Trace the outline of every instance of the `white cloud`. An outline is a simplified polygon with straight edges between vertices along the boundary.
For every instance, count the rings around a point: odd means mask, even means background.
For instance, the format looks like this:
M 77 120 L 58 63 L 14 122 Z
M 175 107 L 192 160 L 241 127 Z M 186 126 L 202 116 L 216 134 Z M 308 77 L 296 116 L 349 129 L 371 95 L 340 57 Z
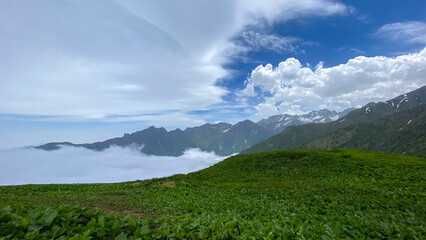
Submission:
M 0 76 L 0 114 L 15 114 L 48 115 L 84 119 L 101 119 L 111 115 L 134 115 L 165 111 L 179 111 L 183 113 L 192 110 L 206 109 L 211 105 L 220 103 L 227 90 L 216 85 L 217 80 L 230 74 L 221 66 L 230 60 L 229 49 L 235 47 L 231 40 L 233 36 L 251 25 L 269 24 L 305 17 L 345 14 L 350 10 L 344 5 L 330 0 L 234 1 L 225 0 L 208 2 L 195 0 L 179 1 L 135 1 L 131 0 L 75 1 L 41 1 L 0 1 Z
M 410 21 L 406 22 L 400 22 L 388 24 L 384 25 L 377 30 L 374 35 L 378 37 L 383 38 L 387 40 L 399 41 L 403 41 L 409 43 L 413 43 L 426 44 L 426 23 L 418 21 Z
M 352 8 L 336 1 L 320 0 L 282 0 L 278 1 L 274 0 L 267 0 L 261 1 L 253 0 L 249 1 L 245 0 L 237 1 L 240 8 L 239 16 L 243 18 L 251 18 L 251 21 L 265 20 L 270 24 L 277 22 L 283 22 L 294 19 L 310 17 L 321 17 L 333 15 L 343 15 L 352 12 Z
M 128 148 L 112 147 L 100 152 L 91 151 L 83 148 L 64 147 L 59 150 L 50 152 L 41 150 L 31 149 L 17 149 L 0 151 L 0 185 L 33 184 L 66 183 L 107 183 L 147 179 L 168 176 L 181 173 L 187 173 L 203 169 L 212 165 L 224 159 L 224 157 L 217 156 L 213 153 L 203 152 L 198 149 L 193 149 L 187 150 L 181 157 L 169 157 L 149 156 L 141 154 L 136 148 Z
M 298 44 L 302 40 L 294 37 L 288 37 L 280 36 L 272 34 L 268 35 L 269 34 L 262 34 L 257 32 L 251 31 L 246 31 L 241 34 L 237 40 L 239 44 L 247 47 L 247 49 L 251 51 L 256 50 L 266 49 L 274 51 L 279 53 L 288 52 L 295 52 L 298 48 L 297 42 Z
M 347 52 L 347 51 L 355 53 L 360 55 L 365 54 L 365 52 L 357 48 L 345 47 L 340 47 L 342 48 L 338 48 L 337 51 L 342 52 Z
M 247 97 L 256 97 L 266 95 L 256 107 L 258 109 L 257 118 L 264 118 L 276 113 L 301 113 L 316 109 L 325 108 L 337 110 L 342 110 L 349 107 L 359 107 L 369 102 L 386 100 L 391 97 L 413 90 L 426 84 L 426 48 L 419 52 L 407 55 L 403 55 L 393 58 L 380 56 L 374 57 L 365 57 L 361 56 L 351 59 L 347 63 L 325 69 L 321 63 L 314 69 L 303 67 L 297 59 L 289 58 L 274 68 L 271 64 L 261 65 L 254 69 L 246 82 L 246 86 L 241 93 Z
M 265 103 L 261 103 L 259 104 L 255 107 L 258 112 L 257 114 L 261 116 L 271 116 L 275 115 L 279 113 L 277 106 L 274 105 L 276 104 L 266 102 Z

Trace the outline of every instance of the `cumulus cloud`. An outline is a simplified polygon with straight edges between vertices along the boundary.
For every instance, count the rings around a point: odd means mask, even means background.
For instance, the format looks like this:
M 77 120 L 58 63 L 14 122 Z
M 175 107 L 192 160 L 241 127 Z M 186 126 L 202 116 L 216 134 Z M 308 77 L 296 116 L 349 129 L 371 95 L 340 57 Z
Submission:
M 188 149 L 181 157 L 171 157 L 149 156 L 141 154 L 137 148 L 130 148 L 112 147 L 100 152 L 92 151 L 84 148 L 64 147 L 58 150 L 50 152 L 36 149 L 17 149 L 0 151 L 0 185 L 35 184 L 64 183 L 107 183 L 147 179 L 168 176 L 175 174 L 183 174 L 203 169 L 212 165 L 224 159 L 224 157 L 217 156 L 213 153 L 204 152 L 198 149 Z
M 247 98 L 262 97 L 262 101 L 256 106 L 258 118 L 263 118 L 276 113 L 294 113 L 298 114 L 307 112 L 311 110 L 325 108 L 337 110 L 342 110 L 349 107 L 359 107 L 369 102 L 386 100 L 391 96 L 395 96 L 415 89 L 422 86 L 426 83 L 426 48 L 417 53 L 403 55 L 393 58 L 380 56 L 374 57 L 367 57 L 361 56 L 351 59 L 347 63 L 325 69 L 322 63 L 318 64 L 315 69 L 304 67 L 296 58 L 290 58 L 282 62 L 275 68 L 270 64 L 257 66 L 247 79 L 245 89 L 240 93 Z
M 384 25 L 377 30 L 374 35 L 378 37 L 383 38 L 387 40 L 400 41 L 411 43 L 426 44 L 426 23 L 418 21 L 409 21 L 405 22 L 400 22 L 388 24 Z
M 183 113 L 194 110 L 206 109 L 212 105 L 221 103 L 228 90 L 216 85 L 217 80 L 230 74 L 222 66 L 231 59 L 225 50 L 235 47 L 230 39 L 248 26 L 264 23 L 272 24 L 302 17 L 325 16 L 348 13 L 348 8 L 343 4 L 329 0 L 235 1 L 228 0 L 205 2 L 195 0 L 179 1 L 152 1 L 114 0 L 75 1 L 61 0 L 55 1 L 42 0 L 38 1 L 0 1 L 0 66 L 0 85 L 0 112 L 4 114 L 24 114 L 87 119 L 103 119 L 109 116 L 121 115 L 121 120 L 125 121 L 125 115 L 139 115 L 162 111 L 179 111 Z M 184 118 L 190 117 L 182 114 Z

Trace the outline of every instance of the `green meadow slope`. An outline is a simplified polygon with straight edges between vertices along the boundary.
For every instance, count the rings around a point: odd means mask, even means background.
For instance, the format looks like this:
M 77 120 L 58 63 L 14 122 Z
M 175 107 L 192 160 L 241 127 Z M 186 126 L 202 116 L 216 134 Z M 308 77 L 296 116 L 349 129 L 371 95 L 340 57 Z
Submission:
M 425 239 L 426 227 L 425 203 L 426 197 L 426 159 L 404 155 L 353 150 L 289 150 L 233 156 L 209 168 L 193 173 L 143 181 L 106 184 L 0 186 L 0 239 L 197 239 L 408 239 Z

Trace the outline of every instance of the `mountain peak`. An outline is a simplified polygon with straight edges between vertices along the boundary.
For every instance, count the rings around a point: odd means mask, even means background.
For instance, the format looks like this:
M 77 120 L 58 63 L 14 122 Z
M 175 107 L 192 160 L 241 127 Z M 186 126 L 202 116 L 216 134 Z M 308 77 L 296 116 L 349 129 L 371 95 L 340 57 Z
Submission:
M 241 121 L 235 124 L 235 126 L 239 125 L 248 124 L 256 124 L 250 120 L 246 119 L 246 120 Z
M 160 127 L 158 128 L 153 125 L 148 128 L 144 130 L 156 130 L 167 131 L 164 127 Z
M 272 131 L 277 134 L 285 129 L 290 126 L 306 124 L 307 123 L 322 123 L 334 121 L 345 116 L 349 112 L 354 109 L 347 109 L 339 113 L 334 110 L 322 109 L 314 110 L 306 114 L 300 115 L 293 115 L 287 114 L 275 115 L 270 117 L 266 119 L 262 119 L 258 124 Z

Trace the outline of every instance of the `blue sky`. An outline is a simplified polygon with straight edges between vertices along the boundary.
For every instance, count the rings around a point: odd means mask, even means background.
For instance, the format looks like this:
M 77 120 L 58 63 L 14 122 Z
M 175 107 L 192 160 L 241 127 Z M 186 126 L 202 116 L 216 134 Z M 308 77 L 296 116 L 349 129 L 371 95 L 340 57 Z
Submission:
M 340 111 L 350 107 L 358 107 L 372 101 L 386 100 L 426 84 L 426 3 L 422 1 L 363 1 L 295 0 L 258 1 L 228 0 L 206 1 L 189 0 L 181 1 L 96 0 L 90 1 L 76 0 L 38 1 L 18 0 L 0 2 L 0 135 L 0 148 L 39 144 L 50 141 L 90 142 L 117 136 L 153 125 L 169 129 L 190 127 L 209 122 L 223 121 L 233 123 L 245 119 L 258 120 L 279 113 L 299 114 L 322 108 Z

